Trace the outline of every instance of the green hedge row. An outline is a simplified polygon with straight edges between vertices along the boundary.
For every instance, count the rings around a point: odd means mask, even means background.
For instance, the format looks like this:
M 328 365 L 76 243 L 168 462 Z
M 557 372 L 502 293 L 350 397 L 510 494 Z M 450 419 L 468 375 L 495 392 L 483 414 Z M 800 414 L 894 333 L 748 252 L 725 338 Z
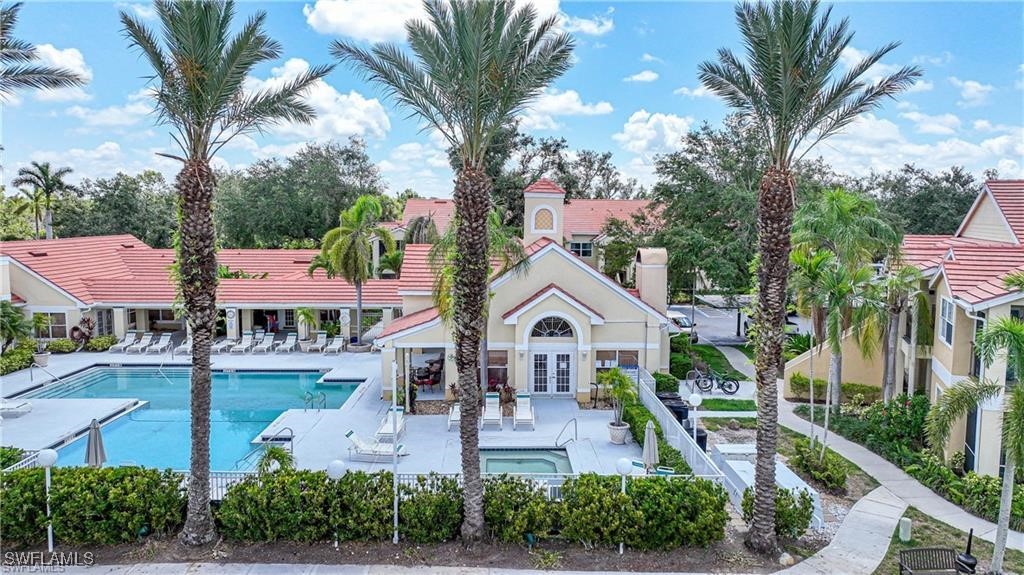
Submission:
M 865 403 L 870 403 L 880 400 L 883 392 L 880 387 L 858 383 L 844 382 L 841 386 L 841 402 L 849 402 L 857 394 L 863 395 Z M 806 376 L 799 372 L 792 375 L 790 382 L 791 393 L 788 397 L 805 400 L 809 400 L 810 382 Z M 815 401 L 824 401 L 826 397 L 827 381 L 823 379 L 815 378 L 814 383 L 814 391 Z
M 52 470 L 51 507 L 55 537 L 64 544 L 77 545 L 112 544 L 131 542 L 149 534 L 163 534 L 177 531 L 183 523 L 186 503 L 181 476 L 171 472 L 135 467 L 111 467 L 107 468 L 56 468 Z M 38 545 L 46 540 L 46 525 L 44 471 L 38 467 L 0 474 L 0 526 L 6 543 L 18 545 Z
M 46 351 L 56 353 L 70 353 L 77 350 L 78 346 L 74 341 L 68 338 L 61 338 L 57 339 L 54 339 L 47 342 Z
M 658 372 L 652 374 L 656 384 L 656 392 L 660 393 L 665 392 L 679 392 L 679 379 L 672 375 Z
M 666 441 L 659 423 L 651 412 L 639 401 L 632 401 L 624 406 L 622 417 L 623 421 L 629 425 L 631 434 L 636 442 L 643 443 L 647 421 L 653 421 L 658 439 L 658 448 L 660 459 L 660 465 L 672 468 L 679 474 L 690 474 L 692 470 L 680 452 Z
M 104 336 L 99 336 L 91 338 L 85 345 L 84 350 L 89 351 L 98 352 L 107 350 L 118 342 L 118 337 L 111 335 L 106 335 Z
M 0 375 L 5 375 L 19 370 L 28 368 L 32 363 L 34 354 L 36 350 L 36 344 L 34 340 L 30 339 L 23 339 L 14 344 L 5 352 L 0 357 Z

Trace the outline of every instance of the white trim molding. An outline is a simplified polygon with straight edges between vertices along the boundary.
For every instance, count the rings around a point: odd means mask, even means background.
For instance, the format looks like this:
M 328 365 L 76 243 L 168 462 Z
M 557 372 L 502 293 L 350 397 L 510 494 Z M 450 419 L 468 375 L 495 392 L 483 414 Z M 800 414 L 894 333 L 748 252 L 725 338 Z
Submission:
M 566 294 L 559 286 L 549 286 L 529 303 L 517 310 L 511 315 L 503 320 L 505 325 L 517 325 L 520 317 L 524 314 L 552 296 L 556 297 L 581 313 L 589 317 L 591 325 L 604 325 L 604 318 Z
M 530 226 L 530 232 L 535 234 L 538 233 L 554 233 L 558 228 L 558 215 L 556 210 L 551 206 L 547 204 L 542 204 L 535 206 L 531 213 L 529 222 Z M 552 216 L 552 228 L 538 228 L 535 226 L 536 222 L 536 215 L 541 210 L 548 210 Z

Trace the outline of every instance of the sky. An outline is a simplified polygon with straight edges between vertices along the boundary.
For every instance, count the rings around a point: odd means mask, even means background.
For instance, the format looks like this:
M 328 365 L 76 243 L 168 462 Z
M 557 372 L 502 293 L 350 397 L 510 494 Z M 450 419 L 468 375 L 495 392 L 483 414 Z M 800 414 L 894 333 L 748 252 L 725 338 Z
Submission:
M 855 37 L 843 57 L 844 67 L 855 64 L 863 54 L 892 41 L 902 44 L 868 74 L 876 78 L 908 64 L 922 67 L 925 76 L 906 92 L 814 150 L 840 172 L 857 176 L 901 167 L 905 162 L 936 171 L 960 164 L 980 177 L 985 169 L 997 169 L 1002 178 L 1024 178 L 1024 3 L 884 2 L 836 3 L 833 18 L 848 17 Z M 701 87 L 697 77 L 699 63 L 715 58 L 718 48 L 741 50 L 731 2 L 575 2 L 535 0 L 538 13 L 558 16 L 560 27 L 576 37 L 573 67 L 533 103 L 521 119 L 521 128 L 536 137 L 565 137 L 571 149 L 610 151 L 621 172 L 647 186 L 655 182 L 654 158 L 678 149 L 682 135 L 706 121 L 717 125 L 729 111 L 721 100 Z M 128 11 L 154 25 L 152 7 L 145 2 L 28 2 L 22 9 L 15 36 L 36 44 L 43 61 L 74 69 L 90 81 L 82 88 L 21 95 L 1 105 L 2 181 L 8 184 L 19 168 L 35 160 L 73 167 L 72 181 L 157 169 L 172 178 L 179 165 L 156 154 L 174 150 L 167 127 L 158 125 L 146 94 L 149 70 L 121 33 L 118 11 Z M 453 184 L 443 142 L 346 65 L 340 65 L 308 95 L 319 116 L 311 125 L 284 125 L 233 141 L 215 158 L 216 167 L 240 169 L 260 159 L 287 156 L 309 142 L 362 137 L 391 194 L 410 188 L 423 196 L 449 197 Z M 329 43 L 338 38 L 357 42 L 404 41 L 403 22 L 423 14 L 419 0 L 317 0 L 310 2 L 238 2 L 239 20 L 265 10 L 269 34 L 283 45 L 282 59 L 257 67 L 246 85 L 250 89 L 282 81 L 314 65 L 330 63 Z

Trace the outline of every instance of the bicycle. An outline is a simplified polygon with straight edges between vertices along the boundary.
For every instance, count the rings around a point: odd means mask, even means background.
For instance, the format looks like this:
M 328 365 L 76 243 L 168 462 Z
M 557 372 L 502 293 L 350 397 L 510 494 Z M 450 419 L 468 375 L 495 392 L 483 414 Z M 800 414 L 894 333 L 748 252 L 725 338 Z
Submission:
M 693 381 L 699 390 L 706 393 L 713 391 L 715 387 L 722 390 L 726 395 L 735 395 L 739 389 L 739 382 L 732 378 L 728 378 L 709 368 L 708 373 L 703 373 L 698 370 L 694 370 L 700 375 Z

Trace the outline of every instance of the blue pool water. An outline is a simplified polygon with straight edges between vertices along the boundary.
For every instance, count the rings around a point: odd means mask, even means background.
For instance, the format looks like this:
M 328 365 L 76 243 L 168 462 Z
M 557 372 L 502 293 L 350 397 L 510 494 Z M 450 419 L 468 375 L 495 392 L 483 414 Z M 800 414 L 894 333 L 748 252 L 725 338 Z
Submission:
M 135 398 L 148 401 L 148 405 L 103 426 L 102 431 L 108 465 L 134 464 L 160 468 L 188 469 L 190 457 L 190 381 L 188 368 L 96 368 L 66 379 L 64 383 L 50 386 L 31 395 L 37 398 Z M 320 372 L 215 372 L 213 376 L 211 420 L 211 470 L 234 470 L 237 462 L 252 450 L 251 440 L 285 410 L 304 407 L 305 392 L 325 393 L 328 409 L 338 409 L 352 394 L 360 382 L 356 381 L 318 385 Z M 59 450 L 59 465 L 83 465 L 87 441 L 83 438 Z

